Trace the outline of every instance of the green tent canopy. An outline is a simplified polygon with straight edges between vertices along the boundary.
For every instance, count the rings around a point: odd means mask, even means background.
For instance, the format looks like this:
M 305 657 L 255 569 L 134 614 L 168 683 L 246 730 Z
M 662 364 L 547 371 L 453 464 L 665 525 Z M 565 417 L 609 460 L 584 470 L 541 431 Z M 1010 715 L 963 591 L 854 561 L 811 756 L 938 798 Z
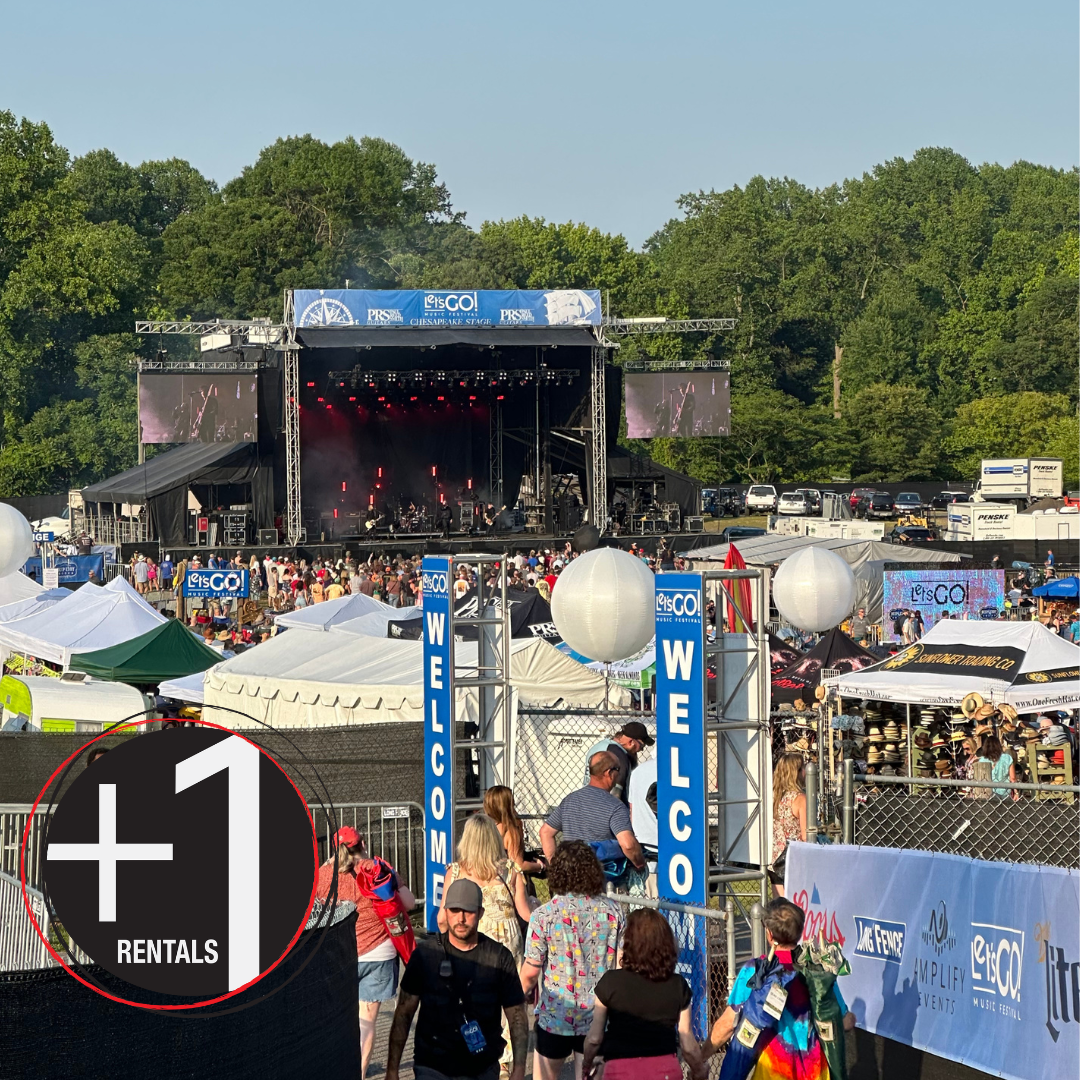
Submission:
M 156 684 L 166 679 L 177 678 L 203 671 L 222 661 L 222 655 L 204 644 L 182 623 L 176 620 L 169 620 L 146 633 L 127 641 L 104 649 L 74 654 L 70 662 L 70 669 L 83 671 L 97 678 L 134 684 Z

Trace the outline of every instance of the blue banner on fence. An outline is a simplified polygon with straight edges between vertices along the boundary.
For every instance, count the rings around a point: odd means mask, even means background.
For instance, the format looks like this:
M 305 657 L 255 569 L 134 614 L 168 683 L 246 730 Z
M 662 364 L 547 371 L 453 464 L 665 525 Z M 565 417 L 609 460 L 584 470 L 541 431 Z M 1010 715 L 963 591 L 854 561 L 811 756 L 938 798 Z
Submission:
M 99 554 L 84 556 L 65 556 L 54 558 L 53 565 L 59 570 L 58 579 L 60 584 L 85 582 L 89 580 L 89 573 L 93 572 L 99 582 L 103 581 L 104 569 L 104 556 Z M 39 583 L 43 583 L 43 575 L 40 557 L 33 557 L 27 561 L 23 569 L 25 574 Z
M 228 570 L 188 569 L 183 579 L 183 593 L 185 597 L 198 598 L 246 598 L 249 594 L 249 570 Z
M 841 991 L 863 1029 L 997 1075 L 1024 1080 L 1075 1075 L 1080 1053 L 1080 876 L 1065 869 L 977 861 L 956 856 L 914 851 L 792 843 L 787 857 L 786 894 L 807 913 L 804 939 L 823 931 L 828 939 L 840 942 L 851 964 L 851 975 L 840 980 Z
M 660 897 L 702 907 L 708 904 L 708 826 L 705 773 L 704 629 L 701 574 L 670 573 L 657 576 L 655 593 L 658 843 L 658 889 Z M 694 996 L 694 1030 L 699 1039 L 707 1034 L 708 995 L 705 938 L 706 930 L 704 918 L 669 912 L 680 947 L 679 970 L 690 983 Z
M 425 557 L 422 562 L 425 782 L 425 871 L 426 921 L 428 931 L 437 932 L 436 915 L 441 902 L 446 864 L 453 858 L 454 828 L 453 803 L 453 656 L 451 576 L 452 559 L 444 557 Z
M 299 327 L 393 326 L 406 327 L 433 327 L 457 325 L 514 327 L 545 326 L 601 326 L 600 292 L 596 290 L 506 291 L 484 290 L 445 291 L 297 290 L 294 294 L 295 324 Z

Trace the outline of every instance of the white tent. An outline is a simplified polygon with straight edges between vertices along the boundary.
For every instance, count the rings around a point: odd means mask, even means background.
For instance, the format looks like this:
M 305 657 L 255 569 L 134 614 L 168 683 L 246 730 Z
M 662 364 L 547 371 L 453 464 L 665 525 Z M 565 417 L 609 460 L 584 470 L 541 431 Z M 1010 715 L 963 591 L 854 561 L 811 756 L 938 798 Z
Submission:
M 965 556 L 920 545 L 893 544 L 865 539 L 768 534 L 735 541 L 735 546 L 748 566 L 770 566 L 778 564 L 805 547 L 819 546 L 833 551 L 848 563 L 856 579 L 856 593 L 853 610 L 861 606 L 876 617 L 883 607 L 883 573 L 886 562 L 937 564 L 958 562 Z M 684 553 L 695 570 L 715 569 L 714 564 L 722 565 L 731 545 L 724 543 Z
M 978 692 L 990 704 L 1010 704 L 1020 713 L 1080 708 L 1080 649 L 1037 622 L 1016 622 L 941 620 L 919 641 L 884 662 L 823 681 L 845 697 L 938 706 L 957 706 L 968 692 Z
M 332 628 L 337 632 L 367 637 L 371 636 L 384 638 L 391 636 L 388 629 L 390 624 L 415 619 L 421 609 L 411 606 L 404 608 L 391 608 L 386 605 L 381 605 L 385 610 L 373 611 L 365 615 L 334 624 Z
M 8 622 L 44 611 L 71 597 L 72 592 L 67 589 L 61 587 L 50 590 L 43 590 L 35 595 L 0 606 L 0 622 Z
M 299 628 L 325 631 L 344 622 L 375 612 L 393 613 L 400 610 L 361 593 L 357 593 L 311 605 L 296 611 L 285 613 L 276 617 L 276 625 L 288 628 Z M 411 607 L 408 612 L 413 613 Z
M 129 587 L 101 587 L 88 582 L 63 600 L 48 609 L 0 624 L 0 658 L 16 653 L 68 666 L 72 653 L 91 651 L 115 645 L 138 636 L 167 620 Z
M 218 707 L 239 711 L 276 727 L 338 725 L 367 722 L 423 721 L 422 643 L 418 641 L 358 636 L 334 630 L 324 633 L 285 633 L 205 672 L 205 718 L 230 727 L 252 726 L 250 721 Z M 511 682 L 519 702 L 545 706 L 562 704 L 596 707 L 604 702 L 605 680 L 540 639 L 521 639 L 511 643 Z M 476 644 L 465 642 L 455 646 L 459 664 L 475 663 Z M 610 699 L 613 705 L 629 704 L 629 693 L 613 687 Z M 460 698 L 469 716 L 473 713 L 472 691 Z
M 43 591 L 43 587 L 20 571 L 0 577 L 0 607 L 32 597 Z
M 198 672 L 191 675 L 165 681 L 159 684 L 158 692 L 161 697 L 201 705 L 204 701 L 204 682 L 205 672 Z

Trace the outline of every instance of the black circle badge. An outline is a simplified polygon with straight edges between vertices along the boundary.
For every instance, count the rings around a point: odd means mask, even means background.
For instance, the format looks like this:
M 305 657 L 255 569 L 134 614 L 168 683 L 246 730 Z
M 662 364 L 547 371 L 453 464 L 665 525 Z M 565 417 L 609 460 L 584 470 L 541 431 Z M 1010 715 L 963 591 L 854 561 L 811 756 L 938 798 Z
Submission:
M 95 962 L 135 986 L 168 994 L 219 997 L 251 984 L 274 967 L 296 940 L 309 914 L 314 894 L 316 855 L 312 822 L 299 792 L 274 760 L 249 741 L 216 728 L 185 728 L 144 734 L 99 757 L 78 776 L 57 805 L 47 836 L 45 883 L 60 922 L 71 937 Z

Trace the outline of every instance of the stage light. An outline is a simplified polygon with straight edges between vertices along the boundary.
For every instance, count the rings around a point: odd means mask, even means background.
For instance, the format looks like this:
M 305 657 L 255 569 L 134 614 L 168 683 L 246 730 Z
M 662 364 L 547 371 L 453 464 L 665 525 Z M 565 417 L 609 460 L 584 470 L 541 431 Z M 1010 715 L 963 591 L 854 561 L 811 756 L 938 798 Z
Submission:
M 467 489 L 471 491 L 472 489 L 473 483 L 471 478 L 470 477 L 467 481 Z
M 413 397 L 410 397 L 410 401 L 413 402 L 417 401 L 419 399 L 415 396 L 411 396 Z
M 466 386 L 466 382 L 464 381 L 460 381 L 459 383 L 460 387 L 464 387 Z
M 446 401 L 444 396 L 438 396 L 437 400 L 440 402 Z
M 504 395 L 498 395 L 496 399 L 498 401 L 503 401 L 504 399 Z
M 322 397 L 318 397 L 317 400 L 319 403 L 323 403 L 325 399 Z
M 380 396 L 376 399 L 380 402 L 385 402 L 385 398 L 384 396 Z
M 377 471 L 377 476 L 380 480 L 381 479 L 383 475 L 383 471 L 382 467 L 379 467 Z
M 346 483 L 346 481 L 342 481 L 341 488 L 342 492 L 346 492 L 347 488 Z
M 333 516 L 336 520 L 338 517 L 338 509 L 335 507 L 333 510 Z
M 307 384 L 306 384 L 308 388 L 314 388 L 316 384 L 314 383 L 316 382 L 307 382 Z
M 348 400 L 351 402 L 355 402 L 356 401 L 356 397 L 354 396 L 350 396 Z
M 332 404 L 328 403 L 325 406 L 327 410 L 332 410 Z
M 345 383 L 343 382 L 339 382 L 339 386 L 340 388 L 344 388 L 345 387 Z
M 370 389 L 375 387 L 375 383 L 370 381 L 369 381 L 368 385 Z
M 469 401 L 475 401 L 477 400 L 475 395 L 469 395 Z

